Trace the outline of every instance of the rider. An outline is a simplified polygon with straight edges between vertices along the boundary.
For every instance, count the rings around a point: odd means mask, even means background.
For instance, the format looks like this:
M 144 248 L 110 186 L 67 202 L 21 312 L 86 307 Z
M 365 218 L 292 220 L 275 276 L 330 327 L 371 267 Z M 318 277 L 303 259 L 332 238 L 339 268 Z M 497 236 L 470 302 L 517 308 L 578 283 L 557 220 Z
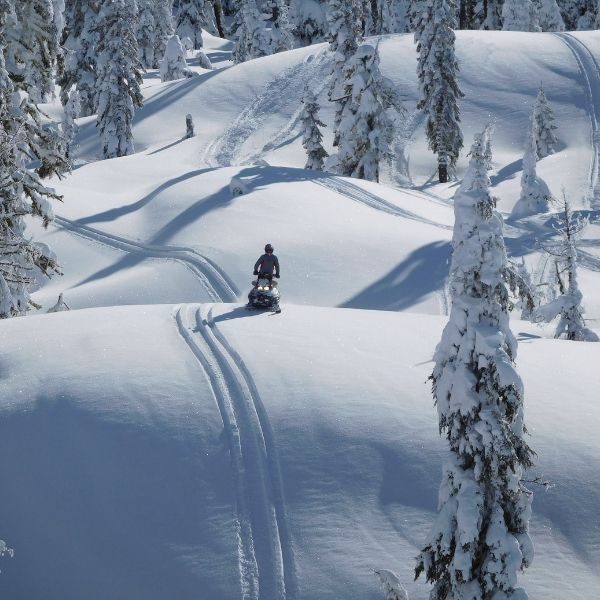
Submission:
M 273 254 L 274 250 L 273 246 L 269 243 L 264 247 L 265 253 L 257 261 L 254 267 L 254 275 L 263 276 L 271 280 L 274 275 L 276 278 L 280 278 L 279 262 L 277 256 Z

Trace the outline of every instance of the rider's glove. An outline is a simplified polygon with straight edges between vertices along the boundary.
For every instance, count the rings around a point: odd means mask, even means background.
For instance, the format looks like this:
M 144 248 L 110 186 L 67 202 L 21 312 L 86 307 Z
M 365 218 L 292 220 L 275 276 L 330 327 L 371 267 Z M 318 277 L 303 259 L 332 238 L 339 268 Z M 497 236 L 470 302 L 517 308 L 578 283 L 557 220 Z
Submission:
M 279 278 L 280 278 L 280 275 L 279 274 L 275 274 L 274 277 Z

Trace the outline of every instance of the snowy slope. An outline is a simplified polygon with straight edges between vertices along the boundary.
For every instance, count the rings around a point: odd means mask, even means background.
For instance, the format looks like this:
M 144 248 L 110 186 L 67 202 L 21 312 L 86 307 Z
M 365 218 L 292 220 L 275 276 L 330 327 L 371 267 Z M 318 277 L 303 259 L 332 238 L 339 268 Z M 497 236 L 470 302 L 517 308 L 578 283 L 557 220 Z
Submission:
M 0 592 L 8 598 L 210 598 L 214 600 L 236 598 L 244 584 L 251 599 L 258 580 L 264 598 L 288 597 L 315 600 L 381 598 L 370 568 L 396 569 L 415 598 L 425 598 L 426 586 L 411 584 L 413 559 L 434 516 L 443 445 L 437 436 L 435 417 L 426 380 L 444 319 L 398 313 L 288 306 L 281 316 L 248 313 L 235 305 L 185 305 L 81 310 L 2 323 L 4 331 L 0 455 L 3 489 L 0 516 L 2 535 L 17 550 L 14 559 L 3 559 Z M 527 416 L 539 461 L 536 471 L 556 486 L 546 492 L 536 488 L 533 530 L 537 559 L 524 580 L 532 598 L 584 600 L 600 583 L 597 572 L 600 545 L 599 492 L 600 448 L 595 431 L 599 416 L 595 398 L 598 381 L 591 381 L 588 368 L 599 360 L 600 346 L 543 340 L 525 323 L 514 323 L 521 342 L 518 367 L 525 380 Z M 35 352 L 37 369 L 31 370 L 31 352 Z

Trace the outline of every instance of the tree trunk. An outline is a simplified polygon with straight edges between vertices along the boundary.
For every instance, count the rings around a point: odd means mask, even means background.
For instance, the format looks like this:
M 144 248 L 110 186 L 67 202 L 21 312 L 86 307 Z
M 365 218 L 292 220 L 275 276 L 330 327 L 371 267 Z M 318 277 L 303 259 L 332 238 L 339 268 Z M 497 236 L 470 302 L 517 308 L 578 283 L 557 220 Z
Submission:
M 448 183 L 448 168 L 447 163 L 445 159 L 438 159 L 438 173 L 439 183 Z
M 467 19 L 467 12 L 466 8 L 467 0 L 461 0 L 459 10 L 459 29 L 463 30 L 468 28 Z
M 225 36 L 224 15 L 221 0 L 213 0 L 213 4 L 215 16 L 215 20 L 217 28 L 219 35 L 219 37 L 223 38 L 227 37 Z

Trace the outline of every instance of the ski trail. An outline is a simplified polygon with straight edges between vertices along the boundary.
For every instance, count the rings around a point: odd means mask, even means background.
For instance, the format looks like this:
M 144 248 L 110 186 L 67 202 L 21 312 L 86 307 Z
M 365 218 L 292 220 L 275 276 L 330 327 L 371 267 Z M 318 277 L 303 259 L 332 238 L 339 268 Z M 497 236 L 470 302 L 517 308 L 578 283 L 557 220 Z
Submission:
M 599 173 L 600 133 L 595 107 L 600 106 L 600 68 L 594 56 L 584 43 L 574 36 L 568 33 L 554 33 L 558 38 L 567 46 L 574 56 L 585 83 L 588 106 L 588 112 L 591 124 L 591 137 L 592 157 L 589 171 L 591 202 L 593 208 L 600 208 L 600 188 Z
M 118 249 L 129 253 L 141 255 L 145 258 L 155 258 L 173 260 L 184 264 L 199 279 L 212 301 L 236 301 L 240 292 L 221 269 L 215 263 L 192 248 L 173 246 L 155 246 L 135 241 L 119 236 L 107 233 L 56 215 L 53 221 L 62 228 L 76 235 L 112 248 Z
M 177 317 L 182 334 L 201 362 L 208 375 L 222 406 L 227 410 L 225 425 L 229 422 L 239 440 L 239 455 L 233 457 L 240 504 L 238 508 L 240 524 L 247 523 L 247 528 L 240 526 L 240 570 L 245 598 L 260 600 L 294 600 L 297 590 L 295 567 L 291 538 L 287 525 L 283 488 L 274 438 L 264 406 L 252 377 L 241 358 L 219 331 L 212 317 L 212 310 L 189 307 L 178 310 Z
M 406 210 L 386 201 L 373 193 L 369 192 L 347 180 L 333 176 L 314 179 L 313 183 L 320 185 L 355 201 L 380 211 L 396 216 L 416 221 L 444 229 L 451 230 L 451 226 L 442 224 L 420 216 L 410 211 Z
M 327 62 L 325 51 L 321 50 L 317 55 L 308 55 L 303 62 L 289 67 L 266 84 L 262 92 L 255 96 L 224 133 L 209 143 L 204 152 L 202 159 L 204 163 L 211 167 L 222 167 L 233 166 L 246 161 L 237 159 L 241 147 L 260 127 L 268 117 L 277 112 L 281 112 L 290 102 L 296 102 L 298 97 L 302 97 L 303 89 L 321 76 L 321 71 Z M 288 124 L 277 137 L 281 136 L 287 140 L 285 131 L 296 126 Z

